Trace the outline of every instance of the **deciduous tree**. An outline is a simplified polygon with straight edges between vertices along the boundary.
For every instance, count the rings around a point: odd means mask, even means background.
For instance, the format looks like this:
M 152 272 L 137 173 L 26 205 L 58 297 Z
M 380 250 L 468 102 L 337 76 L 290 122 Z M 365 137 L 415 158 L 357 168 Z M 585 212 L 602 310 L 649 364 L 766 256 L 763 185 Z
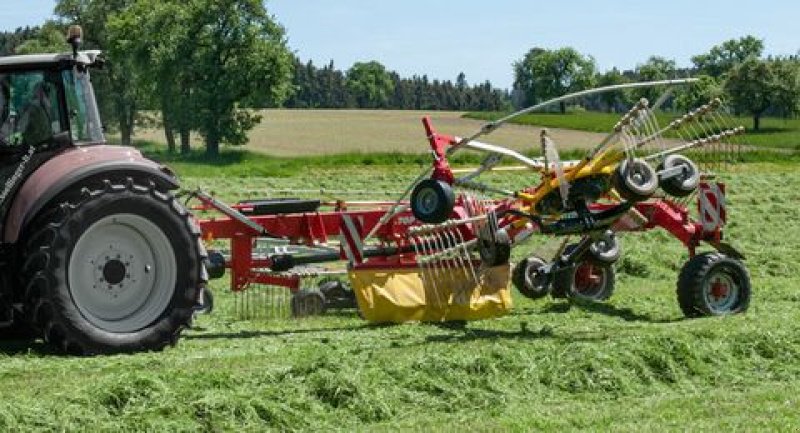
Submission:
M 514 63 L 515 77 L 515 88 L 523 92 L 525 105 L 531 105 L 548 99 L 588 88 L 594 84 L 595 70 L 595 60 L 590 56 L 584 56 L 573 48 L 567 47 L 554 50 L 546 50 L 539 48 L 533 48 L 519 61 Z M 565 104 L 561 103 L 561 112 L 565 112 Z
M 787 59 L 774 59 L 762 60 L 751 58 L 734 67 L 729 73 L 725 85 L 725 90 L 728 94 L 732 104 L 737 111 L 749 113 L 753 118 L 753 130 L 760 130 L 760 120 L 763 114 L 771 107 L 785 115 L 796 114 L 800 109 L 800 68 L 795 60 Z
M 760 58 L 764 47 L 763 41 L 753 36 L 749 35 L 736 39 L 731 39 L 724 42 L 711 48 L 708 53 L 700 54 L 692 57 L 692 61 L 697 69 L 702 73 L 718 79 L 728 72 L 735 66 L 751 58 Z
M 394 83 L 383 65 L 375 61 L 369 62 L 357 62 L 348 70 L 346 83 L 348 89 L 358 105 L 359 108 L 381 108 L 386 107 L 394 90 Z

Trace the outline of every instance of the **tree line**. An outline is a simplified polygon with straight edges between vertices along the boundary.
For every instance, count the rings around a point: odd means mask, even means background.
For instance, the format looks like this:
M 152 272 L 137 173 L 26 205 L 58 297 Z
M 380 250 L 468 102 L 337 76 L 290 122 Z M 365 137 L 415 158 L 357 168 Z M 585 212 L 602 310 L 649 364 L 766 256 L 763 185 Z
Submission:
M 778 56 L 764 56 L 764 41 L 749 35 L 736 39 L 731 39 L 712 47 L 709 51 L 691 57 L 693 67 L 680 69 L 674 60 L 653 56 L 633 70 L 621 72 L 615 68 L 602 73 L 597 71 L 594 58 L 569 47 L 552 50 L 533 48 L 514 64 L 514 80 L 512 96 L 515 107 L 529 106 L 564 94 L 594 87 L 621 84 L 632 82 L 696 77 L 699 81 L 680 89 L 661 106 L 667 110 L 687 110 L 703 104 L 716 97 L 724 97 L 736 113 L 752 115 L 754 129 L 759 130 L 761 117 L 766 114 L 788 117 L 800 114 L 800 55 Z M 659 89 L 644 88 L 635 90 L 615 91 L 586 98 L 579 104 L 588 109 L 610 111 L 626 110 L 635 101 L 643 97 L 655 103 Z M 561 104 L 560 111 L 565 112 L 567 104 Z
M 489 81 L 476 85 L 469 85 L 463 72 L 459 73 L 454 83 L 449 80 L 429 79 L 426 75 L 403 78 L 396 72 L 387 70 L 385 66 L 375 61 L 355 63 L 349 70 L 343 71 L 336 68 L 333 61 L 320 68 L 314 65 L 312 61 L 304 63 L 295 57 L 293 84 L 294 92 L 283 105 L 288 108 L 362 108 L 377 109 L 498 111 L 510 109 L 510 97 L 508 92 L 493 87 Z

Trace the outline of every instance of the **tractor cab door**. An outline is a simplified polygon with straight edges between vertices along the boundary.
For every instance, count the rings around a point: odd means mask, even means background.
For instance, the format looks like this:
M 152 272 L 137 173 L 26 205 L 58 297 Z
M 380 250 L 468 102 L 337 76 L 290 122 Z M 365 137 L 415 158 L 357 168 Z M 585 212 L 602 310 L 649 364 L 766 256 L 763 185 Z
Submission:
M 0 208 L 5 208 L 6 201 L 14 192 L 28 174 L 45 160 L 42 150 L 55 149 L 69 143 L 69 124 L 63 104 L 62 72 L 53 70 L 37 70 L 0 73 Z
M 61 109 L 60 96 L 60 76 L 59 72 L 43 71 L 31 71 L 29 72 L 17 72 L 0 74 L 0 152 L 6 155 L 15 153 L 29 146 L 36 146 L 47 143 L 55 137 L 68 131 L 68 122 Z

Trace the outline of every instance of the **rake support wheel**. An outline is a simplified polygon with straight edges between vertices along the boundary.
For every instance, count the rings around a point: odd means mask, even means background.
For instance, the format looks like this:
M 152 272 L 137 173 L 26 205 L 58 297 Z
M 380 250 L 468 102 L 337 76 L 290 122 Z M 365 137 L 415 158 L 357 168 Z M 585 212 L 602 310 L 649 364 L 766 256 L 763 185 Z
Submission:
M 420 221 L 430 224 L 436 224 L 441 223 L 448 219 L 451 215 L 455 204 L 455 195 L 451 186 L 447 183 L 443 181 L 435 179 L 425 179 L 415 186 L 410 197 L 412 213 Z
M 531 299 L 539 299 L 550 293 L 550 286 L 549 275 L 545 274 L 542 269 L 547 263 L 542 259 L 538 257 L 532 256 L 521 261 L 515 266 L 512 272 L 512 282 L 519 292 L 523 295 Z
M 556 272 L 553 283 L 553 290 L 554 296 L 574 298 L 597 302 L 606 301 L 612 296 L 615 286 L 615 273 L 612 265 L 594 263 L 592 260 L 584 260 L 571 267 Z
M 657 171 L 667 170 L 678 167 L 682 167 L 682 172 L 675 176 L 669 177 L 660 181 L 660 187 L 668 194 L 677 197 L 683 197 L 687 196 L 697 189 L 700 181 L 700 172 L 696 164 L 688 158 L 681 155 L 675 154 L 667 156 L 659 166 Z
M 615 263 L 621 257 L 621 249 L 618 241 L 614 233 L 609 230 L 602 235 L 590 245 L 588 252 L 589 253 L 588 257 L 596 263 L 608 265 Z
M 716 252 L 711 252 L 698 255 L 687 261 L 681 271 L 677 285 L 677 295 L 679 304 L 686 317 L 714 316 L 741 313 L 748 309 L 752 290 L 748 271 L 742 262 L 726 255 Z
M 651 197 L 658 187 L 658 177 L 656 171 L 645 161 L 641 159 L 626 159 L 619 164 L 612 178 L 614 187 L 620 195 L 628 201 L 637 202 L 646 200 Z
M 323 314 L 326 310 L 326 303 L 325 296 L 319 291 L 313 290 L 301 289 L 294 293 L 291 298 L 290 304 L 292 316 L 296 318 L 301 318 L 319 315 Z

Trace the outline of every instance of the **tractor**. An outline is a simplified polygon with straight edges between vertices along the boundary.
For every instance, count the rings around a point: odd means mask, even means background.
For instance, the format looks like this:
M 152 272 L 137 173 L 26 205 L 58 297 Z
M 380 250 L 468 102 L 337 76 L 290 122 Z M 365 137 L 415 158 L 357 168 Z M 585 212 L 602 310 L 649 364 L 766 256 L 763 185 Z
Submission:
M 0 323 L 10 335 L 41 338 L 58 352 L 74 354 L 100 354 L 159 350 L 175 343 L 203 301 L 207 276 L 204 264 L 206 256 L 194 218 L 171 194 L 180 186 L 175 174 L 166 167 L 148 159 L 134 148 L 107 144 L 89 73 L 104 64 L 100 51 L 80 51 L 82 30 L 74 25 L 67 32 L 71 53 L 0 56 L 0 237 Z

